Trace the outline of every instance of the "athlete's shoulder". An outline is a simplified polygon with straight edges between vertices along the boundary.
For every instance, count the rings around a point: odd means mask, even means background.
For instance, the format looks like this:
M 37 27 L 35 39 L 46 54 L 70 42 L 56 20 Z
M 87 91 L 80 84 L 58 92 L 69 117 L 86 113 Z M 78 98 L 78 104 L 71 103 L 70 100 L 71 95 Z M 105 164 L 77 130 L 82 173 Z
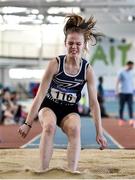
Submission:
M 57 60 L 57 58 L 55 57 L 53 58 L 50 60 L 49 59 L 48 67 L 49 68 L 47 68 L 50 73 L 50 71 L 53 72 L 55 75 L 57 73 L 58 67 L 59 66 Z
M 123 76 L 121 75 L 125 74 L 126 70 L 125 72 L 125 69 L 120 69 L 117 73 L 118 76 Z
M 49 65 L 57 65 L 58 64 L 57 61 L 57 57 L 52 58 L 49 62 Z
M 56 59 L 61 60 L 63 60 L 64 59 L 66 55 L 60 55 L 56 57 Z
M 88 62 L 85 58 L 81 58 L 83 62 L 88 63 Z
M 85 64 L 89 64 L 89 63 L 86 59 L 82 58 L 83 63 Z

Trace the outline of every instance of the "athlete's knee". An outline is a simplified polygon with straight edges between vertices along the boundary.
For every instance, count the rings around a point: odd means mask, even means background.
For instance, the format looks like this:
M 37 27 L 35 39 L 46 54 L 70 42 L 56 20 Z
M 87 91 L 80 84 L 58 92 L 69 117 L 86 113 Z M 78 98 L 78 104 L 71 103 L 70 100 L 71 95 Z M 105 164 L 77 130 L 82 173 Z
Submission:
M 80 126 L 71 126 L 69 127 L 67 132 L 68 136 L 72 137 L 76 137 L 80 135 Z
M 54 134 L 56 130 L 56 124 L 51 122 L 47 124 L 43 124 L 43 132 L 47 133 L 49 135 Z

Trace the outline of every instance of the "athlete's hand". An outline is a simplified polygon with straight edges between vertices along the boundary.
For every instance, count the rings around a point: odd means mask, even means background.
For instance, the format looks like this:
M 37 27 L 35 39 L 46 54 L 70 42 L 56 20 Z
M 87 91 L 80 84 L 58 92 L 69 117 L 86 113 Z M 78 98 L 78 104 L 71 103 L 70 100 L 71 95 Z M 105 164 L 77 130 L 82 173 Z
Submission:
M 107 146 L 107 142 L 106 138 L 102 135 L 97 135 L 96 140 L 97 142 L 100 146 L 100 150 L 104 150 Z
M 30 130 L 30 127 L 28 125 L 24 124 L 20 126 L 18 130 L 18 132 L 22 138 L 25 138 L 28 134 Z

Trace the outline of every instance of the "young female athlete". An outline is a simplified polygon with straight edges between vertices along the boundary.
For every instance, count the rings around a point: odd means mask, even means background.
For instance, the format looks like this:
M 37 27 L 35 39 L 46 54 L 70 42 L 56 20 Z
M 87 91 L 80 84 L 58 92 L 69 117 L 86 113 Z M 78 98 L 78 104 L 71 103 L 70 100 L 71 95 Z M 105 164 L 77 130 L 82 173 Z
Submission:
M 42 132 L 40 146 L 41 170 L 45 170 L 49 167 L 49 163 L 51 159 L 53 151 L 53 140 L 55 133 L 57 124 L 61 128 L 68 138 L 68 146 L 67 150 L 68 168 L 72 171 L 76 171 L 77 169 L 81 146 L 80 139 L 80 119 L 77 108 L 77 104 L 81 97 L 81 90 L 86 82 L 89 96 L 90 108 L 92 112 L 95 121 L 96 133 L 96 141 L 100 144 L 100 148 L 103 149 L 107 147 L 107 142 L 103 134 L 103 128 L 102 130 L 100 111 L 99 105 L 97 99 L 97 94 L 94 77 L 94 73 L 92 67 L 86 60 L 82 58 L 83 53 L 87 46 L 87 43 L 98 35 L 92 31 L 95 25 L 94 17 L 90 17 L 88 21 L 87 21 L 80 16 L 75 14 L 72 14 L 67 17 L 68 19 L 66 23 L 64 28 L 65 38 L 66 55 L 62 55 L 55 58 L 50 61 L 48 67 L 45 72 L 43 78 L 36 96 L 33 102 L 29 113 L 25 122 L 19 129 L 20 135 L 24 138 L 26 137 L 35 118 L 38 116 L 42 127 Z

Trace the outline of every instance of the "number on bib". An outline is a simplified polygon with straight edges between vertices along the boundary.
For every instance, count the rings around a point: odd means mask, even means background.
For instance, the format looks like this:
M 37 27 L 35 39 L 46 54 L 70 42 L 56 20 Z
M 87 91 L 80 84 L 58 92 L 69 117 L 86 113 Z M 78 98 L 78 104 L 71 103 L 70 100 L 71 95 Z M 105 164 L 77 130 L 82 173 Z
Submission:
M 56 89 L 52 88 L 51 90 L 51 94 L 53 98 L 58 100 L 65 101 L 71 103 L 75 103 L 77 98 L 76 94 L 74 93 L 67 93 L 59 91 Z

